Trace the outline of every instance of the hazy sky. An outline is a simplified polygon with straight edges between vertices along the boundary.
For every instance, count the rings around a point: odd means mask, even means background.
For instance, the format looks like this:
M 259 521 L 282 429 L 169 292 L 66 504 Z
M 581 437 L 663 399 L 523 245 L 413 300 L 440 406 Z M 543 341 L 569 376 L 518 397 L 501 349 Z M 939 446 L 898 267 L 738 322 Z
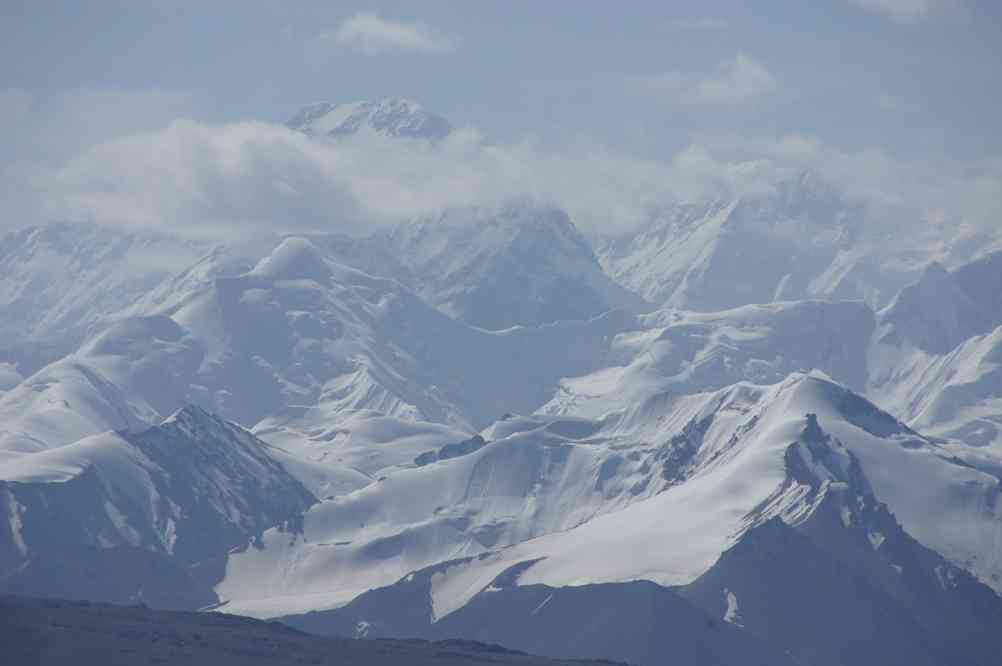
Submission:
M 943 181 L 932 205 L 952 205 L 952 198 L 997 197 L 1002 167 L 1002 2 L 966 0 L 830 0 L 775 2 L 338 2 L 191 2 L 3 0 L 0 10 L 0 113 L 7 137 L 0 149 L 9 217 L 71 216 L 77 204 L 92 218 L 112 213 L 92 202 L 123 186 L 103 181 L 94 193 L 95 161 L 79 158 L 119 136 L 162 130 L 178 117 L 196 122 L 168 149 L 163 136 L 127 148 L 128 159 L 150 162 L 152 150 L 173 154 L 197 140 L 220 141 L 213 131 L 238 121 L 283 122 L 305 103 L 406 96 L 481 134 L 477 142 L 519 147 L 501 160 L 581 160 L 583 144 L 608 173 L 628 163 L 643 188 L 660 180 L 728 168 L 744 161 L 787 158 L 823 162 L 852 181 L 865 171 L 873 189 L 890 188 L 888 171 L 898 172 L 897 181 Z M 582 181 L 561 183 L 559 163 L 527 187 L 545 195 L 552 189 L 580 190 Z M 194 215 L 193 210 L 157 211 L 157 203 L 140 212 L 148 218 Z M 503 168 L 493 163 L 479 179 L 489 182 Z M 967 181 L 978 184 L 976 196 L 954 188 Z M 126 159 L 120 147 L 96 163 Z M 135 201 L 115 207 L 114 216 L 128 216 Z M 602 196 L 639 197 L 628 187 Z M 314 174 L 310 183 L 323 190 L 323 176 Z M 469 162 L 469 146 L 455 149 Z M 434 187 L 447 189 L 454 175 Z M 605 202 L 610 210 L 625 203 Z

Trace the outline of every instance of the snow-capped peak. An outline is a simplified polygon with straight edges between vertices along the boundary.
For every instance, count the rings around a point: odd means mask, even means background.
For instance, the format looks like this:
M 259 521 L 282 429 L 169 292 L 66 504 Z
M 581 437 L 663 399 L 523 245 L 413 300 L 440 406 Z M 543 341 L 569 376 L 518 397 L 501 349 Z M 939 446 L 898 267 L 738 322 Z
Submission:
M 946 353 L 973 335 L 990 331 L 996 317 L 991 309 L 976 301 L 957 277 L 938 262 L 931 262 L 925 269 L 918 281 L 902 290 L 890 305 L 881 312 L 881 340 L 888 343 L 908 341 L 917 348 L 933 353 Z
M 454 129 L 445 118 L 426 110 L 415 101 L 403 98 L 388 98 L 378 101 L 360 101 L 337 104 L 326 102 L 314 103 L 303 108 L 287 123 L 288 127 L 309 135 L 335 137 L 355 134 L 366 129 L 386 136 L 438 140 L 448 135 Z
M 189 436 L 200 434 L 212 433 L 217 436 L 221 433 L 229 433 L 238 432 L 237 427 L 193 404 L 187 404 L 163 420 L 158 427 L 166 431 L 177 430 Z
M 267 256 L 262 259 L 248 275 L 275 279 L 298 280 L 311 280 L 323 283 L 330 277 L 331 270 L 324 260 L 319 251 L 310 240 L 299 237 L 287 237 Z

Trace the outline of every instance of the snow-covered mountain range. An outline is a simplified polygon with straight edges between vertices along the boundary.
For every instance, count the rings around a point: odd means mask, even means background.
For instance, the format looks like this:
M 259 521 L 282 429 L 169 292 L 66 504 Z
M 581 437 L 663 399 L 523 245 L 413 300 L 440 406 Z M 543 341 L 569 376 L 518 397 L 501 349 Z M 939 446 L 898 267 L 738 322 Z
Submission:
M 865 207 L 809 170 L 795 178 L 776 182 L 770 191 L 692 204 L 670 204 L 654 210 L 647 225 L 615 235 L 598 235 L 595 252 L 610 276 L 652 303 L 700 311 L 713 311 L 747 304 L 810 298 L 837 299 L 862 299 L 875 308 L 886 306 L 899 290 L 918 278 L 928 263 L 936 261 L 957 265 L 975 257 L 981 248 L 997 239 L 959 229 L 949 234 L 938 228 L 927 232 L 919 220 L 904 229 L 869 218 Z
M 357 237 L 327 234 L 264 236 L 218 244 L 72 223 L 30 228 L 4 235 L 0 260 L 0 592 L 82 598 L 275 617 L 314 632 L 355 637 L 471 638 L 554 657 L 600 657 L 645 665 L 662 663 L 667 650 L 688 664 L 994 664 L 1002 645 L 1002 255 L 959 243 L 946 250 L 917 237 L 895 247 L 880 242 L 860 206 L 808 173 L 754 197 L 664 207 L 647 226 L 615 237 L 586 236 L 560 208 L 522 200 L 500 206 L 451 209 Z M 406 101 L 305 108 L 289 125 L 319 139 L 359 131 L 437 140 L 450 131 L 448 123 Z
M 326 237 L 314 239 L 338 261 L 372 274 L 385 275 L 409 286 L 428 302 L 453 317 L 482 328 L 497 330 L 519 325 L 531 325 L 590 318 L 615 308 L 637 313 L 652 309 L 643 299 L 607 277 L 588 242 L 563 210 L 524 201 L 495 208 L 449 209 L 436 216 L 417 219 L 362 238 Z

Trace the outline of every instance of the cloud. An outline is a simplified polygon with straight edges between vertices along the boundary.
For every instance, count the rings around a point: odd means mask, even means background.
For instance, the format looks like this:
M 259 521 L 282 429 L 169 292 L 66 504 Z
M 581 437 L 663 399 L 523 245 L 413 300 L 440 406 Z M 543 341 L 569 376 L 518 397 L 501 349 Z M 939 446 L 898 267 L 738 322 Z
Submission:
M 965 163 L 942 160 L 906 160 L 878 149 L 844 151 L 815 137 L 795 134 L 767 138 L 722 134 L 696 135 L 684 149 L 659 159 L 643 159 L 585 136 L 553 147 L 529 139 L 504 143 L 487 142 L 475 129 L 459 129 L 440 142 L 386 137 L 369 132 L 332 141 L 317 141 L 277 124 L 246 122 L 215 125 L 180 119 L 150 129 L 156 114 L 146 104 L 175 97 L 152 93 L 129 98 L 126 116 L 139 112 L 143 119 L 98 114 L 121 93 L 92 93 L 73 96 L 101 120 L 85 121 L 95 132 L 70 152 L 45 151 L 6 165 L 0 183 L 6 213 L 0 224 L 8 227 L 53 220 L 76 220 L 189 235 L 232 238 L 276 232 L 332 231 L 359 233 L 454 206 L 499 204 L 509 199 L 525 197 L 564 208 L 583 230 L 609 233 L 642 224 L 654 208 L 672 201 L 695 201 L 768 192 L 776 183 L 809 168 L 873 211 L 882 228 L 938 219 L 997 231 L 1002 214 L 1002 160 Z M 17 131 L 25 145 L 43 142 L 34 132 L 60 132 L 60 138 L 81 130 L 72 121 L 88 118 L 73 108 L 63 118 L 53 110 L 46 121 Z M 34 99 L 18 117 L 33 119 L 46 104 Z
M 825 181 L 842 189 L 848 198 L 867 207 L 878 230 L 901 229 L 909 233 L 927 229 L 931 220 L 942 219 L 946 225 L 977 227 L 998 236 L 1002 214 L 1002 160 L 992 159 L 974 162 L 963 162 L 945 159 L 905 160 L 878 148 L 869 148 L 853 151 L 842 150 L 815 137 L 793 134 L 774 138 L 766 137 L 752 138 L 735 135 L 701 136 L 688 150 L 698 150 L 704 159 L 701 168 L 705 174 L 731 174 L 732 181 L 728 186 L 733 190 L 753 191 L 807 170 L 815 172 Z
M 855 200 L 910 220 L 929 211 L 947 210 L 989 223 L 998 221 L 1002 166 L 908 163 L 879 150 L 842 151 L 813 137 L 796 135 L 753 139 L 735 136 L 701 136 L 680 152 L 663 160 L 640 159 L 584 138 L 558 148 L 545 148 L 530 140 L 503 145 L 486 143 L 475 130 L 461 130 L 439 143 L 362 134 L 334 142 L 318 142 L 281 126 L 254 122 L 214 126 L 179 120 L 164 129 L 121 138 L 93 148 L 54 169 L 38 172 L 31 185 L 48 218 L 77 219 L 203 235 L 234 235 L 276 231 L 336 231 L 355 233 L 455 206 L 497 204 L 514 197 L 528 197 L 562 207 L 585 230 L 608 232 L 640 224 L 654 207 L 669 201 L 695 201 L 769 191 L 776 182 L 809 168 L 842 188 Z
M 913 22 L 963 11 L 964 6 L 961 0 L 850 0 L 851 3 L 872 13 L 883 15 L 900 22 Z
M 334 143 L 314 140 L 281 126 L 255 122 L 214 126 L 179 120 L 163 130 L 124 137 L 86 151 L 59 168 L 39 172 L 32 182 L 36 200 L 45 219 L 78 219 L 120 226 L 137 226 L 201 235 L 255 234 L 264 231 L 337 231 L 353 234 L 454 206 L 497 205 L 512 197 L 529 197 L 565 206 L 586 227 L 611 227 L 634 223 L 652 201 L 647 199 L 670 174 L 664 165 L 630 160 L 585 143 L 560 151 L 543 150 L 530 141 L 503 146 L 486 144 L 475 130 L 460 130 L 438 143 L 366 134 L 345 138 Z
M 181 119 L 160 130 L 121 137 L 89 149 L 58 167 L 43 171 L 33 180 L 43 216 L 50 219 L 82 220 L 119 226 L 138 226 L 195 235 L 254 233 L 275 228 L 316 228 L 339 224 L 349 228 L 358 222 L 357 206 L 347 184 L 335 176 L 340 172 L 339 154 L 311 144 L 310 140 L 277 125 L 250 122 L 215 126 Z
M 585 139 L 557 150 L 545 148 L 530 140 L 501 145 L 488 143 L 474 130 L 461 128 L 439 143 L 362 134 L 333 142 L 317 141 L 279 125 L 254 122 L 212 125 L 181 119 L 160 130 L 135 133 L 92 146 L 57 166 L 37 165 L 21 174 L 18 196 L 29 201 L 21 208 L 33 210 L 35 222 L 53 219 L 89 221 L 113 226 L 138 227 L 191 235 L 228 236 L 277 231 L 336 231 L 354 234 L 454 206 L 497 205 L 511 198 L 527 197 L 564 207 L 583 228 L 611 230 L 636 224 L 666 192 L 675 175 L 669 163 L 632 158 Z
M 0 121 L 8 130 L 0 157 L 0 200 L 4 201 L 4 214 L 0 226 L 17 225 L 45 220 L 38 187 L 52 170 L 81 154 L 124 135 L 163 128 L 174 118 L 197 115 L 197 109 L 191 95 L 183 91 L 156 89 L 125 90 L 112 88 L 100 89 L 89 88 L 65 91 L 50 96 L 17 89 L 0 89 Z
M 733 60 L 722 62 L 713 72 L 702 73 L 668 72 L 640 80 L 641 89 L 669 103 L 692 106 L 735 106 L 753 102 L 777 90 L 778 82 L 774 75 L 759 61 L 743 53 L 738 53 Z
M 332 43 L 339 47 L 370 56 L 392 53 L 406 52 L 428 54 L 443 54 L 453 52 L 458 46 L 458 39 L 443 34 L 432 27 L 420 22 L 407 23 L 391 21 L 381 18 L 377 13 L 363 12 L 354 15 L 340 23 L 334 32 L 321 34 L 317 39 L 323 43 Z

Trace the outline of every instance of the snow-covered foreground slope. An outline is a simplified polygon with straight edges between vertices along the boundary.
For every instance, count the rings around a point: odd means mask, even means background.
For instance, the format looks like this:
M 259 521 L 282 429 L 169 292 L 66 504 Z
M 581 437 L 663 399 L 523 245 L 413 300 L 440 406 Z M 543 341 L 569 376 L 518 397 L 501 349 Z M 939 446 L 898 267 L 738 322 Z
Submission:
M 559 586 L 646 580 L 666 585 L 687 584 L 709 569 L 746 529 L 778 515 L 792 523 L 809 514 L 821 497 L 793 478 L 787 458 L 790 444 L 804 438 L 806 414 L 816 414 L 838 453 L 822 467 L 810 463 L 813 473 L 833 482 L 853 464 L 861 465 L 878 498 L 887 502 L 909 532 L 957 562 L 969 563 L 986 581 L 999 573 L 998 479 L 965 466 L 856 395 L 821 377 L 800 375 L 768 388 L 744 383 L 713 393 L 665 399 L 659 421 L 644 431 L 644 440 L 618 434 L 600 421 L 543 417 L 502 422 L 484 433 L 491 443 L 469 454 L 398 473 L 355 493 L 316 505 L 305 516 L 303 534 L 292 539 L 273 530 L 265 534 L 261 547 L 231 557 L 218 592 L 234 612 L 269 615 L 342 605 L 367 589 L 396 581 L 411 571 L 455 558 L 476 557 L 434 578 L 429 601 L 434 618 L 441 618 L 463 606 L 501 572 L 521 562 L 540 560 L 519 578 L 520 583 Z
M 617 335 L 611 342 L 611 364 L 587 375 L 564 378 L 553 398 L 539 410 L 545 413 L 575 415 L 608 420 L 618 418 L 617 431 L 637 434 L 662 417 L 662 403 L 672 396 L 718 390 L 743 381 L 761 384 L 779 383 L 791 373 L 817 369 L 855 388 L 866 386 L 865 357 L 859 352 L 868 344 L 874 328 L 873 312 L 859 301 L 832 302 L 804 301 L 747 306 L 717 313 L 696 313 L 673 310 L 659 311 L 641 318 L 642 328 Z
M 564 584 L 603 578 L 606 563 L 625 547 L 632 554 L 626 576 L 646 578 L 654 571 L 657 582 L 680 584 L 709 564 L 742 526 L 753 505 L 782 482 L 784 446 L 797 438 L 804 414 L 815 413 L 824 428 L 858 458 L 878 498 L 887 503 L 910 533 L 956 562 L 969 566 L 984 580 L 998 587 L 1001 569 L 998 479 L 954 461 L 948 451 L 939 449 L 850 391 L 815 376 L 796 376 L 769 388 L 737 385 L 714 396 L 689 418 L 668 458 L 685 482 L 651 500 L 590 522 L 573 531 L 540 540 L 550 557 L 530 573 L 537 581 Z M 668 553 L 656 546 L 659 537 L 680 546 Z M 682 398 L 684 406 L 699 398 Z M 781 502 L 771 508 L 786 511 Z M 708 458 L 704 471 L 701 456 Z
M 769 389 L 747 386 L 739 401 L 733 395 L 708 416 L 698 414 L 681 436 L 655 453 L 662 491 L 566 531 L 419 570 L 334 610 L 289 618 L 296 626 L 337 635 L 460 637 L 493 640 L 547 654 L 569 656 L 586 647 L 598 655 L 643 664 L 661 664 L 668 651 L 694 663 L 782 663 L 789 653 L 797 663 L 826 664 L 991 664 L 1001 646 L 1002 599 L 975 578 L 911 538 L 877 498 L 881 488 L 892 495 L 899 490 L 882 478 L 871 484 L 859 452 L 876 450 L 886 464 L 900 463 L 901 454 L 928 457 L 943 475 L 954 465 L 893 420 L 853 394 L 819 377 L 802 377 Z M 652 579 L 661 584 L 686 584 L 677 591 L 697 609 L 657 585 L 632 582 Z M 309 541 L 312 526 L 308 514 L 304 540 Z M 379 567 L 395 556 L 384 550 Z M 327 569 L 347 563 L 332 558 Z M 794 418 L 803 409 L 824 409 Z

